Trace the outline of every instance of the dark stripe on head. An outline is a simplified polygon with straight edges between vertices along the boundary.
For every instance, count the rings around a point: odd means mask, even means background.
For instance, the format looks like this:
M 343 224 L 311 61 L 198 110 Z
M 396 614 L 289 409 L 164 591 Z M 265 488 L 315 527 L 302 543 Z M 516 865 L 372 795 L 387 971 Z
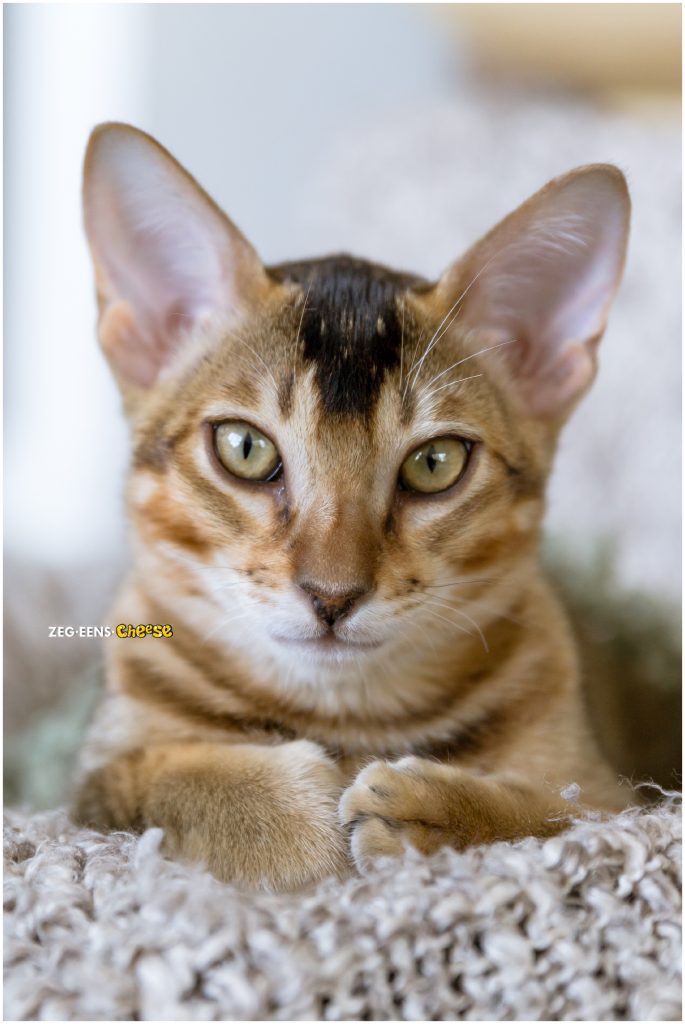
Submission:
M 299 283 L 306 297 L 306 305 L 301 315 L 300 335 L 304 360 L 315 363 L 317 384 L 325 409 L 332 414 L 367 416 L 372 410 L 385 375 L 399 365 L 403 332 L 401 296 L 409 289 L 420 289 L 427 285 L 422 279 L 348 256 L 340 255 L 317 260 L 283 264 L 270 269 L 270 274 L 279 281 Z

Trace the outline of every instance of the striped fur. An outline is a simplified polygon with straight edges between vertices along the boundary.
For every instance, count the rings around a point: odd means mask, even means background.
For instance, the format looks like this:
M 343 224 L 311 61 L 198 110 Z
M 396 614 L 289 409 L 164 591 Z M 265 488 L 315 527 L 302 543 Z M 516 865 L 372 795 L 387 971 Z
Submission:
M 340 258 L 274 267 L 239 314 L 218 313 L 187 333 L 175 359 L 150 387 L 125 392 L 134 442 L 127 496 L 133 539 L 132 569 L 114 608 L 116 622 L 171 622 L 174 638 L 108 640 L 108 691 L 84 751 L 74 813 L 81 820 L 111 828 L 165 827 L 170 853 L 204 861 L 222 878 L 269 888 L 292 888 L 412 844 L 421 850 L 558 831 L 570 809 L 559 790 L 579 782 L 582 806 L 614 808 L 625 802 L 584 725 L 574 644 L 562 611 L 537 565 L 545 486 L 563 416 L 542 419 L 525 410 L 503 353 L 485 345 L 457 319 L 443 330 L 455 293 L 359 260 Z M 227 419 L 246 419 L 278 443 L 284 474 L 270 485 L 229 478 L 213 453 L 211 424 Z M 398 467 L 422 440 L 456 432 L 474 443 L 463 480 L 445 494 L 421 496 L 397 489 Z M 313 580 L 325 591 L 354 590 L 364 594 L 335 628 L 336 645 L 327 650 L 308 642 L 321 629 L 302 581 Z

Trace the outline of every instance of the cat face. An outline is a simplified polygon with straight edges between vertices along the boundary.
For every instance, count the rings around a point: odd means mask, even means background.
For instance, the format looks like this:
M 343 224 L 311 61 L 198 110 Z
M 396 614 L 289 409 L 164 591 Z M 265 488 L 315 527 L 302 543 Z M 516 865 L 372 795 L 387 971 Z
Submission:
M 135 439 L 129 493 L 138 569 L 176 589 L 175 606 L 205 617 L 217 643 L 224 637 L 251 657 L 268 657 L 295 674 L 319 673 L 377 658 L 458 643 L 486 645 L 486 623 L 501 613 L 516 578 L 534 561 L 547 476 L 559 427 L 594 375 L 595 351 L 623 265 L 629 205 L 623 177 L 612 167 L 588 167 L 556 180 L 498 226 L 434 284 L 345 256 L 264 268 L 245 239 L 163 149 L 136 130 L 111 124 L 93 134 L 86 163 L 86 224 L 97 273 L 101 340 L 123 389 Z
M 506 394 L 473 367 L 476 361 L 460 341 L 438 342 L 419 365 L 441 321 L 426 308 L 427 294 L 375 267 L 343 259 L 274 271 L 273 295 L 239 327 L 212 325 L 206 350 L 179 379 L 161 383 L 148 412 L 145 403 L 136 418 L 138 436 L 131 487 L 134 519 L 143 544 L 151 550 L 162 545 L 172 560 L 190 563 L 229 616 L 250 609 L 250 633 L 282 646 L 284 657 L 342 658 L 367 652 L 404 634 L 450 623 L 454 632 L 475 633 L 471 612 L 450 610 L 446 595 L 474 598 L 488 583 L 532 555 L 549 452 L 540 438 L 519 428 Z M 355 309 L 374 329 L 357 333 L 346 293 L 348 286 L 368 295 Z M 378 301 L 368 284 L 374 276 L 384 284 Z M 329 288 L 341 294 L 340 302 L 319 300 Z M 322 330 L 330 332 L 331 344 L 320 345 Z

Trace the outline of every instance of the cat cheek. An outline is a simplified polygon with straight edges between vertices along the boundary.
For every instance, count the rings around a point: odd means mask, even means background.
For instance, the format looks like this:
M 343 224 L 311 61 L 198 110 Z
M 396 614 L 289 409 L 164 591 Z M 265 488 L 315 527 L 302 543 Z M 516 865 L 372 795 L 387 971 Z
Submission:
M 138 508 L 142 508 L 155 498 L 159 491 L 159 482 L 154 474 L 146 472 L 139 472 L 130 480 L 128 491 L 128 498 L 132 505 Z
M 540 515 L 540 502 L 535 500 L 531 500 L 522 503 L 514 507 L 512 511 L 512 519 L 514 530 L 520 533 L 524 533 L 528 532 L 536 526 Z

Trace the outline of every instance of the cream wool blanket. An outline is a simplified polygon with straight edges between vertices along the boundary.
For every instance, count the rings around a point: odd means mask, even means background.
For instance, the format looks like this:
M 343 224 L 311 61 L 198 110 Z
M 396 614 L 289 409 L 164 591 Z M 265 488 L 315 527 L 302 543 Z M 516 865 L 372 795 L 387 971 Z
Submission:
M 680 1020 L 680 810 L 673 796 L 655 808 L 575 825 L 568 833 L 544 842 L 501 843 L 460 854 L 446 850 L 427 860 L 409 852 L 403 862 L 386 862 L 367 877 L 327 883 L 299 895 L 245 894 L 214 880 L 206 872 L 167 861 L 159 852 L 161 832 L 107 836 L 75 828 L 60 810 L 31 816 L 12 810 L 6 827 L 6 954 L 5 1020 Z

